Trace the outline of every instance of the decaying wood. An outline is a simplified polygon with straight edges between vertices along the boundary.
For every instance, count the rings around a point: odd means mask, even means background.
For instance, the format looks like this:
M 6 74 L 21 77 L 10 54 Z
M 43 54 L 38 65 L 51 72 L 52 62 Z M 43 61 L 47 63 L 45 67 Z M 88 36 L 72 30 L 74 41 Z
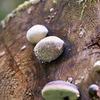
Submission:
M 8 23 L 6 23 L 6 28 L 2 29 L 0 25 L 0 100 L 43 100 L 42 96 L 41 95 L 41 91 L 44 85 L 48 82 L 55 80 L 62 80 L 67 81 L 69 77 L 73 77 L 73 83 L 77 85 L 78 86 L 80 90 L 82 95 L 82 99 L 80 100 L 91 100 L 91 99 L 88 94 L 88 87 L 92 84 L 98 84 L 100 87 L 100 73 L 96 73 L 93 69 L 93 66 L 96 61 L 100 60 L 100 3 L 93 3 L 91 7 L 89 5 L 85 10 L 81 21 L 80 19 L 79 21 L 82 9 L 82 5 L 78 5 L 76 1 L 71 1 L 70 6 L 68 4 L 67 0 L 57 0 L 57 4 L 55 4 L 50 0 L 43 0 L 38 3 L 33 5 L 28 6 L 21 10 L 17 12 L 16 16 L 10 19 Z M 49 63 L 43 63 L 36 58 L 33 51 L 34 45 L 28 42 L 26 38 L 26 33 L 29 28 L 36 24 L 40 24 L 45 25 L 48 29 L 49 31 L 48 36 L 57 36 L 62 39 L 63 39 L 66 45 L 66 48 L 61 56 L 57 59 L 56 60 Z M 26 46 L 27 47 L 22 50 L 20 49 L 24 46 Z M 54 8 L 54 10 L 50 11 L 51 8 Z

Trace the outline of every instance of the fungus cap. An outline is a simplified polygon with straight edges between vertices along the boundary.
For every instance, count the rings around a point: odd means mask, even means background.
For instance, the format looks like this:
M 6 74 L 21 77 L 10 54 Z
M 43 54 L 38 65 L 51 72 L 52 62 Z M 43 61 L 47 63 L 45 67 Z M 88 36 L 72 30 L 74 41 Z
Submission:
M 100 61 L 97 61 L 94 65 L 93 69 L 98 72 L 100 71 Z
M 44 87 L 41 92 L 44 99 L 47 100 L 64 100 L 65 98 L 69 98 L 69 100 L 76 100 L 80 97 L 80 93 L 78 89 L 78 87 L 71 83 L 63 81 L 54 81 L 50 82 L 44 86 Z
M 99 90 L 99 86 L 95 84 L 93 84 L 89 86 L 88 91 L 89 95 L 92 96 L 97 96 L 97 91 Z
M 35 25 L 28 30 L 26 36 L 29 42 L 33 43 L 34 44 L 38 42 L 46 36 L 48 32 L 48 30 L 45 26 L 41 25 L 37 24 L 39 25 Z
M 62 53 L 65 47 L 65 45 L 64 41 L 59 38 L 55 36 L 50 36 L 48 37 L 47 37 L 38 42 L 35 47 L 34 50 L 35 55 L 37 56 L 39 60 L 46 62 L 52 62 L 50 61 L 54 60 L 59 57 Z

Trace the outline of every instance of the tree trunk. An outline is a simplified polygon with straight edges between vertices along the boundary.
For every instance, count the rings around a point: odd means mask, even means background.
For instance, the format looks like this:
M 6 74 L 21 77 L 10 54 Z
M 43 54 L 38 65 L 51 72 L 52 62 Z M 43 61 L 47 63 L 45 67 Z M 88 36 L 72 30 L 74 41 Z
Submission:
M 96 61 L 100 60 L 100 3 L 92 3 L 91 8 L 89 3 L 86 4 L 89 5 L 85 8 L 84 13 L 81 21 L 80 19 L 82 8 L 83 10 L 82 4 L 78 5 L 77 1 L 73 1 L 67 2 L 67 0 L 57 0 L 57 4 L 55 4 L 50 0 L 42 0 L 36 4 L 25 6 L 25 8 L 17 12 L 15 12 L 16 15 L 7 22 L 6 23 L 6 28 L 2 29 L 0 25 L 0 100 L 43 100 L 42 96 L 41 95 L 41 91 L 44 85 L 50 81 L 59 80 L 67 81 L 69 77 L 73 77 L 73 84 L 77 85 L 79 88 L 81 92 L 82 96 L 81 100 L 93 100 L 89 97 L 88 92 L 88 87 L 92 84 L 96 84 L 100 85 L 100 73 L 96 73 L 93 69 L 93 66 Z M 37 59 L 37 58 L 34 54 L 33 50 L 35 45 L 29 43 L 27 39 L 26 38 L 26 33 L 28 29 L 32 26 L 37 24 L 40 24 L 45 25 L 48 29 L 49 31 L 48 36 L 57 36 L 63 40 L 65 41 L 66 47 L 62 55 L 54 61 L 53 61 L 49 63 L 43 63 Z M 53 6 L 54 10 L 55 11 L 50 11 L 50 10 Z M 26 48 L 22 49 L 20 49 L 24 46 L 26 46 Z

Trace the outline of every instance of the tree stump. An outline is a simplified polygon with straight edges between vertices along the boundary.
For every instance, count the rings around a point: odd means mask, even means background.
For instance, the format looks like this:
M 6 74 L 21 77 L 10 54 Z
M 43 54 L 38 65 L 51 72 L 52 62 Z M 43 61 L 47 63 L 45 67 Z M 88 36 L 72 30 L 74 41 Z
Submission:
M 71 77 L 73 78 L 73 84 L 77 85 L 79 88 L 81 92 L 81 100 L 93 100 L 89 97 L 88 92 L 88 87 L 92 84 L 96 84 L 100 86 L 100 73 L 98 73 L 93 70 L 93 66 L 96 61 L 100 60 L 100 2 L 94 3 L 91 6 L 91 8 L 89 3 L 86 4 L 89 5 L 85 8 L 84 13 L 81 21 L 80 19 L 82 8 L 83 10 L 82 4 L 78 5 L 77 1 L 70 1 L 70 6 L 67 0 L 57 0 L 57 4 L 55 4 L 50 0 L 43 0 L 35 4 L 29 5 L 15 13 L 16 15 L 12 18 L 6 23 L 6 28 L 2 28 L 2 26 L 0 26 L 0 100 L 44 100 L 41 95 L 41 91 L 45 84 L 51 81 L 57 80 L 61 80 L 66 81 Z M 57 36 L 63 40 L 64 40 L 66 47 L 63 53 L 60 57 L 53 61 L 49 63 L 43 63 L 37 59 L 37 58 L 34 54 L 33 50 L 35 45 L 29 43 L 27 39 L 26 38 L 26 33 L 28 29 L 32 26 L 37 24 L 41 24 L 44 25 L 48 28 L 49 32 L 47 36 Z M 51 8 L 55 9 L 54 10 L 50 11 Z M 26 48 L 22 49 L 23 45 Z

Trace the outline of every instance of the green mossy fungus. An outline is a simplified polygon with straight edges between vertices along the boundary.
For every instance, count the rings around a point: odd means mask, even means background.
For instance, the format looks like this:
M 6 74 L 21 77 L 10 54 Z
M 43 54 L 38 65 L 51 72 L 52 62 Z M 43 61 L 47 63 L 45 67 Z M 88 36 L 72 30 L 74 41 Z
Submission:
M 81 14 L 80 17 L 80 21 L 82 19 L 85 9 L 88 5 L 86 4 L 89 3 L 90 3 L 90 8 L 92 4 L 93 3 L 97 3 L 97 1 L 99 2 L 99 0 L 83 0 L 79 0 L 76 2 L 80 5 L 81 3 L 83 6 L 82 10 L 80 14 Z M 53 3 L 57 4 L 57 0 L 53 0 Z M 70 0 L 65 0 L 67 1 L 69 6 L 70 6 Z M 74 1 L 75 0 L 73 0 L 73 1 Z
M 83 7 L 81 12 L 80 21 L 82 19 L 85 9 L 88 5 L 87 6 L 87 1 L 90 5 L 91 8 L 92 3 L 96 3 L 97 1 L 100 2 L 97 0 L 78 0 L 78 2 L 79 6 L 82 2 Z

